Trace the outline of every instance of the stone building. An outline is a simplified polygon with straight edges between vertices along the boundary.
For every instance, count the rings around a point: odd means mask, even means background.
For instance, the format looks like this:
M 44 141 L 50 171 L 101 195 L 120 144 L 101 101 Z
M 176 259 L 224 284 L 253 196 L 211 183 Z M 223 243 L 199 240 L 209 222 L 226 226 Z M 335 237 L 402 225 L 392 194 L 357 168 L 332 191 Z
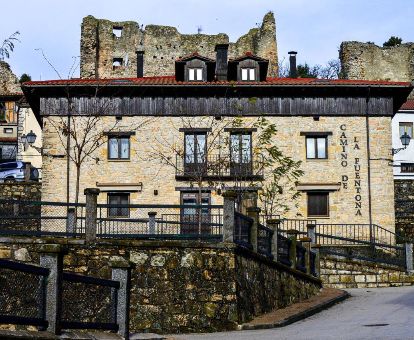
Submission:
M 301 163 L 304 174 L 297 183 L 292 183 L 293 189 L 301 193 L 296 205 L 286 197 L 290 210 L 284 217 L 304 217 L 328 223 L 378 224 L 389 229 L 394 230 L 394 189 L 392 168 L 387 165 L 392 146 L 391 119 L 412 89 L 412 84 L 403 82 L 302 79 L 284 79 L 267 77 L 268 64 L 266 60 L 250 53 L 233 59 L 227 59 L 227 44 L 216 46 L 217 59 L 192 54 L 175 62 L 176 75 L 170 76 L 118 79 L 87 79 L 39 81 L 26 83 L 23 89 L 33 110 L 43 121 L 43 143 L 44 147 L 42 199 L 48 201 L 62 201 L 67 192 L 66 179 L 70 178 L 69 199 L 74 202 L 76 170 L 73 163 L 67 175 L 67 155 L 61 131 L 68 119 L 68 99 L 64 94 L 69 91 L 71 126 L 80 135 L 89 131 L 102 136 L 98 146 L 82 165 L 80 176 L 80 193 L 86 188 L 100 188 L 99 202 L 150 204 L 174 203 L 178 204 L 209 203 L 221 203 L 220 192 L 229 188 L 241 190 L 240 182 L 247 191 L 256 191 L 270 179 L 266 169 L 258 167 L 260 156 L 256 154 L 260 132 L 255 122 L 262 117 L 275 124 L 278 131 L 273 141 L 284 154 Z M 91 130 L 91 117 L 99 117 Z M 129 216 L 129 211 L 118 211 L 121 215 Z M 240 121 L 236 127 L 233 123 L 236 118 Z M 283 198 L 286 192 L 282 190 L 279 194 Z
M 147 25 L 145 29 L 136 22 L 131 21 L 121 22 L 114 22 L 102 19 L 97 19 L 92 16 L 88 16 L 83 19 L 81 35 L 81 57 L 80 72 L 81 78 L 92 78 L 141 77 L 139 64 L 144 63 L 143 76 L 174 75 L 174 61 L 195 51 L 207 57 L 214 58 L 214 48 L 216 44 L 229 43 L 229 57 L 234 58 L 249 51 L 261 57 L 269 60 L 269 76 L 277 76 L 278 70 L 278 62 L 275 19 L 273 13 L 269 12 L 265 16 L 260 27 L 250 29 L 248 33 L 242 36 L 234 43 L 230 43 L 228 35 L 221 33 L 216 35 L 196 34 L 182 34 L 174 27 L 155 25 Z
M 0 60 L 0 162 L 6 162 L 18 160 L 29 162 L 35 167 L 41 169 L 42 159 L 40 152 L 41 146 L 41 128 L 38 121 L 30 107 L 25 100 L 18 80 L 6 62 Z M 27 135 L 30 131 L 35 132 L 38 137 L 32 146 L 22 142 L 20 136 Z
M 340 56 L 343 72 L 346 78 L 351 79 L 381 80 L 402 81 L 414 81 L 414 43 L 410 42 L 391 47 L 380 47 L 372 43 L 353 42 L 345 42 L 341 43 Z M 413 147 L 414 143 L 412 140 L 405 149 L 401 141 L 401 136 L 405 133 L 412 138 L 413 134 L 413 120 L 414 122 L 413 107 L 414 92 L 411 92 L 409 99 L 401 108 L 401 110 L 392 118 L 392 128 L 393 148 L 394 150 L 392 166 L 394 172 L 397 221 L 397 229 L 401 232 L 409 236 L 414 236 L 413 218 L 414 214 L 414 170 Z
M 16 103 L 22 98 L 22 94 L 18 80 L 11 70 L 9 65 L 5 61 L 0 61 L 0 163 L 16 160 L 17 148 L 17 107 Z

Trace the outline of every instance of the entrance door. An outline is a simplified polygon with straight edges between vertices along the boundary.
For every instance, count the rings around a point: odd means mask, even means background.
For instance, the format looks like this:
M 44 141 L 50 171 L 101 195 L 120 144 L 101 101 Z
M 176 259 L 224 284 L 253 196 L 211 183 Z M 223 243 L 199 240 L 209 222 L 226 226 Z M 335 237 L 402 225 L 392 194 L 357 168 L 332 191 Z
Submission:
M 181 208 L 181 234 L 211 234 L 211 229 L 210 222 L 211 216 L 209 208 L 195 208 L 196 205 L 206 206 L 210 205 L 211 200 L 210 193 L 205 192 L 201 194 L 194 192 L 181 192 L 181 203 L 184 207 Z

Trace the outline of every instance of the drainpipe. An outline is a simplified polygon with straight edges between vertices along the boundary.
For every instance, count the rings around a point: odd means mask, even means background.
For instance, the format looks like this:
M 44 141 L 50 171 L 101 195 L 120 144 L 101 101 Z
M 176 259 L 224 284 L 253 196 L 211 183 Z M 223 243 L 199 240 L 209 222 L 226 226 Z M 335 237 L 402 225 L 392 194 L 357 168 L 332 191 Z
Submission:
M 370 163 L 371 159 L 370 152 L 370 136 L 369 115 L 369 111 L 370 91 L 370 87 L 368 87 L 368 89 L 366 101 L 366 135 L 367 151 L 368 183 L 368 202 L 369 214 L 370 236 L 370 242 L 372 243 L 375 239 L 373 234 L 372 217 L 372 212 L 371 191 L 371 170 Z

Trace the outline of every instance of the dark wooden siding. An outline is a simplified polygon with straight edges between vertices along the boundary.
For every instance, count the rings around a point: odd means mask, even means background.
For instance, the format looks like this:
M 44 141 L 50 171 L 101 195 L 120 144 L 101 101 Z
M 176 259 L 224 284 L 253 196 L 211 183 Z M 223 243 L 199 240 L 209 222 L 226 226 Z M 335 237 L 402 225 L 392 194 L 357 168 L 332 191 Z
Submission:
M 152 115 L 157 116 L 213 115 L 230 116 L 238 115 L 251 116 L 265 115 L 278 116 L 312 116 L 316 115 L 327 116 L 360 116 L 366 114 L 366 98 L 348 97 L 329 98 L 317 97 L 292 98 L 280 97 L 242 98 L 202 97 L 121 97 L 91 98 L 81 97 L 72 99 L 73 103 L 73 109 L 72 114 L 85 115 L 92 114 L 142 116 Z M 67 98 L 40 98 L 40 111 L 42 116 L 55 115 L 66 115 L 68 110 Z M 373 116 L 393 116 L 393 99 L 389 97 L 380 97 L 378 98 L 370 98 L 369 107 L 369 114 Z

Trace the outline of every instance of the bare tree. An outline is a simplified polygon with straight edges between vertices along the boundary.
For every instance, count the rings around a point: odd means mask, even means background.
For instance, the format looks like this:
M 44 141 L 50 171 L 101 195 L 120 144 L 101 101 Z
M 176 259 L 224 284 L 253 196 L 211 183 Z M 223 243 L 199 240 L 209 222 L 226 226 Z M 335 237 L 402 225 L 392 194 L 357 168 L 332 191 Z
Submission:
M 0 48 L 0 61 L 5 60 L 3 59 L 8 58 L 10 57 L 10 53 L 13 52 L 15 45 L 16 42 L 20 42 L 20 40 L 18 38 L 19 34 L 20 35 L 19 31 L 16 31 L 10 36 L 6 39 L 4 40 Z

